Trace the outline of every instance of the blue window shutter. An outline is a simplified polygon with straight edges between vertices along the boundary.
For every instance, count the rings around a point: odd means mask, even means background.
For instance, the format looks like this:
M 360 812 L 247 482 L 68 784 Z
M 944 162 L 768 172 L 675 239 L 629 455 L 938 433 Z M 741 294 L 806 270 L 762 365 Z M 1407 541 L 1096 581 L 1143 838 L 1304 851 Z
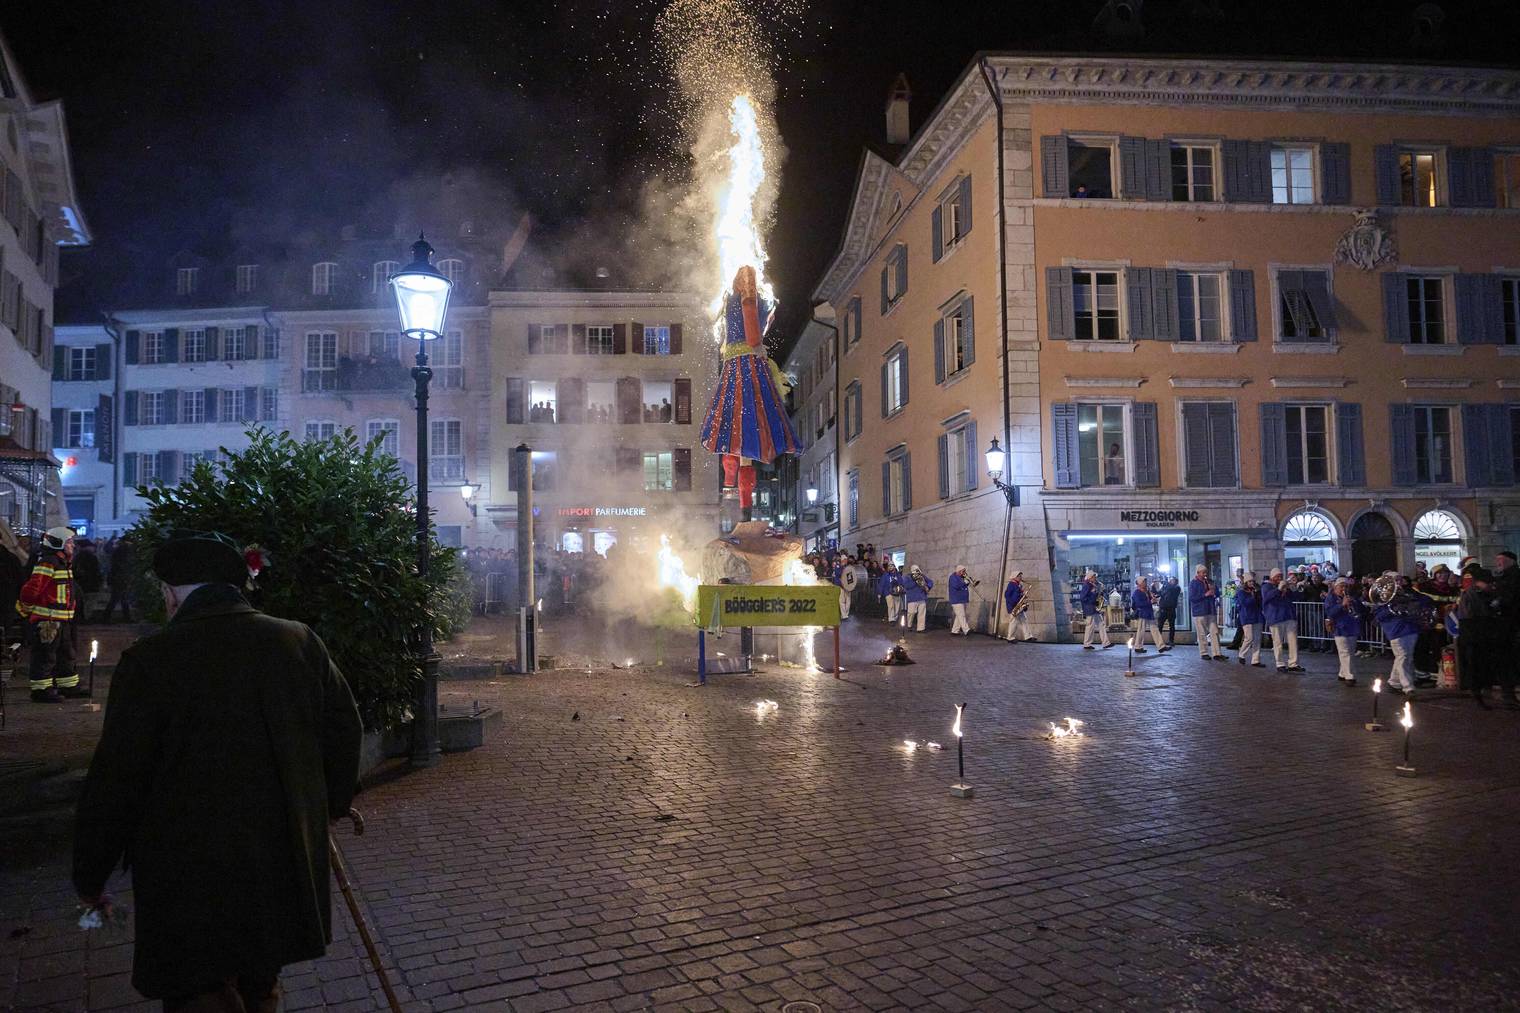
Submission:
M 1166 201 L 1171 199 L 1171 186 L 1170 143 L 1165 140 L 1148 140 L 1145 146 L 1145 173 L 1146 199 L 1154 201 Z
M 1390 441 L 1392 481 L 1395 486 L 1413 486 L 1417 484 L 1414 429 L 1414 407 L 1407 404 L 1390 404 Z
M 853 314 L 854 320 L 854 324 L 853 331 L 854 341 L 858 343 L 861 337 L 862 308 L 863 300 L 858 295 L 850 302 L 850 310 Z
M 260 388 L 251 386 L 244 388 L 244 398 L 241 422 L 257 422 L 260 396 Z
M 936 263 L 942 260 L 944 241 L 943 232 L 943 205 L 935 207 L 931 215 L 932 251 L 932 261 Z
M 880 279 L 880 300 L 881 314 L 885 315 L 889 309 L 888 286 L 888 272 L 891 268 L 891 259 L 889 258 L 881 270 Z
M 1285 420 L 1285 406 L 1277 403 L 1262 403 L 1260 407 L 1261 421 L 1261 471 L 1263 487 L 1285 486 L 1288 482 L 1287 454 Z
M 1118 143 L 1118 151 L 1120 163 L 1120 182 L 1121 196 L 1126 199 L 1144 199 L 1147 193 L 1146 182 L 1146 139 L 1138 137 L 1121 136 Z
M 65 380 L 67 372 L 67 363 L 68 349 L 61 345 L 55 345 L 53 351 L 52 380 Z
M 1250 270 L 1232 270 L 1228 272 L 1229 295 L 1232 335 L 1234 340 L 1240 342 L 1257 340 L 1256 304 L 1254 290 L 1254 272 Z
M 1208 409 L 1210 444 L 1210 470 L 1211 484 L 1218 487 L 1232 487 L 1238 484 L 1235 412 L 1235 406 L 1231 404 L 1210 403 Z
M 901 403 L 904 407 L 908 405 L 910 399 L 909 378 L 909 351 L 905 345 L 899 352 L 901 384 Z
M 138 483 L 137 452 L 124 452 L 122 456 L 122 475 L 123 487 L 134 488 Z
M 1342 142 L 1327 142 L 1320 145 L 1321 170 L 1322 204 L 1343 205 L 1351 203 L 1350 154 L 1350 145 Z
M 69 435 L 68 430 L 68 409 L 54 408 L 51 412 L 52 446 L 57 447 L 71 446 L 68 442 Z
M 220 359 L 220 330 L 215 327 L 206 327 L 205 332 L 205 339 L 206 347 L 205 356 L 207 361 L 214 361 Z
M 912 488 L 911 453 L 905 453 L 902 457 L 903 511 L 912 510 Z
M 1336 429 L 1336 451 L 1339 484 L 1346 487 L 1364 486 L 1366 482 L 1365 460 L 1361 406 L 1359 403 L 1339 402 L 1335 407 Z
M 1210 432 L 1207 403 L 1187 403 L 1182 405 L 1184 448 L 1185 483 L 1188 487 L 1205 487 L 1211 484 L 1211 471 Z
M 1043 194 L 1049 198 L 1064 198 L 1070 196 L 1069 175 L 1069 155 L 1067 138 L 1063 135 L 1042 136 L 1040 144 Z
M 888 366 L 887 362 L 883 362 L 880 372 L 880 398 L 881 416 L 884 418 L 888 416 L 890 412 L 889 408 L 888 385 Z
M 1180 340 L 1180 330 L 1178 292 L 1178 272 L 1174 269 L 1151 268 L 1152 291 L 1151 306 L 1153 313 L 1153 337 L 1158 340 L 1173 342 Z
M 948 435 L 942 433 L 937 438 L 938 457 L 939 491 L 940 500 L 947 499 L 951 494 L 949 479 L 950 474 L 949 465 L 949 444 Z
M 1461 273 L 1453 278 L 1456 315 L 1456 337 L 1460 344 L 1488 344 L 1487 327 L 1488 317 L 1483 307 L 1484 275 Z
M 164 331 L 163 339 L 164 357 L 163 361 L 167 363 L 179 363 L 179 329 L 169 328 Z
M 1461 408 L 1462 442 L 1465 449 L 1465 476 L 1467 486 L 1475 488 L 1493 485 L 1492 453 L 1488 421 L 1488 404 L 1463 404 Z
M 1263 141 L 1248 141 L 1247 146 L 1247 167 L 1249 200 L 1256 203 L 1272 203 L 1270 152 L 1271 143 Z
M 167 487 L 177 484 L 179 480 L 178 468 L 179 462 L 178 452 L 171 450 L 158 452 L 158 469 L 160 482 Z
M 1447 148 L 1448 203 L 1453 207 L 1473 207 L 1472 180 L 1472 162 L 1473 149 L 1458 147 Z
M 113 362 L 115 351 L 115 345 L 108 343 L 95 345 L 94 379 L 99 380 L 111 379 Z
M 140 331 L 134 330 L 128 330 L 125 336 L 125 364 L 134 365 L 139 362 L 140 337 Z
M 890 498 L 890 477 L 891 461 L 883 461 L 882 468 L 882 516 L 887 517 L 892 515 L 892 506 Z
M 1507 404 L 1487 405 L 1488 440 L 1491 458 L 1492 484 L 1502 486 L 1511 486 L 1516 483 L 1514 433 L 1511 418 L 1513 409 Z
M 973 221 L 972 214 L 972 197 L 971 178 L 968 174 L 960 180 L 958 187 L 962 235 L 968 234 L 971 230 Z
M 945 318 L 940 318 L 934 323 L 933 340 L 935 383 L 942 383 L 946 377 Z
M 1398 151 L 1394 145 L 1377 145 L 1374 150 L 1374 157 L 1376 181 L 1376 203 L 1381 206 L 1397 206 L 1401 199 L 1401 186 Z
M 1310 303 L 1322 326 L 1329 332 L 1337 328 L 1334 305 L 1329 288 L 1329 276 L 1327 272 L 1319 271 L 1302 272 L 1302 286 Z
M 898 268 L 898 278 L 899 282 L 898 289 L 899 296 L 907 292 L 909 286 L 908 263 L 908 252 L 906 246 L 898 246 L 896 253 Z
M 1251 200 L 1249 177 L 1249 143 L 1242 140 L 1224 140 L 1221 145 L 1223 167 L 1219 175 L 1223 180 L 1224 199 L 1230 202 L 1247 202 Z
M 1470 163 L 1470 175 L 1472 207 L 1495 207 L 1497 203 L 1494 177 L 1495 159 L 1494 151 L 1489 148 L 1473 148 Z
M 1383 286 L 1385 325 L 1385 341 L 1392 343 L 1407 344 L 1409 340 L 1408 290 L 1406 276 L 1397 272 L 1388 272 L 1383 275 Z
M 971 365 L 975 360 L 974 297 L 968 296 L 961 306 L 965 359 L 966 366 Z
M 1075 334 L 1073 276 L 1072 269 L 1068 267 L 1046 267 L 1046 293 L 1048 340 L 1072 340 Z
M 1077 405 L 1070 403 L 1053 403 L 1051 407 L 1052 427 L 1052 443 L 1054 458 L 1055 488 L 1080 488 Z
M 162 399 L 162 416 L 161 421 L 165 424 L 176 424 L 178 420 L 179 401 L 180 391 L 171 389 L 163 392 Z
M 1152 270 L 1148 268 L 1132 268 L 1125 272 L 1129 323 L 1129 335 L 1131 340 L 1143 340 L 1156 338 L 1155 315 L 1153 307 L 1153 291 Z
M 967 491 L 973 491 L 978 487 L 980 467 L 979 468 L 980 455 L 977 438 L 977 422 L 971 421 L 966 428 L 966 459 L 965 470 Z M 1007 467 L 1011 470 L 1011 462 Z
M 217 388 L 206 388 L 203 393 L 204 413 L 204 418 L 207 423 L 214 423 L 218 420 L 219 392 Z
M 1157 405 L 1153 402 L 1137 402 L 1132 405 L 1131 414 L 1134 427 L 1135 467 L 1134 482 L 1139 487 L 1158 487 L 1160 483 L 1159 442 L 1159 430 L 1157 416 Z
M 139 391 L 130 390 L 123 393 L 123 425 L 130 426 L 139 424 Z
M 1505 343 L 1505 330 L 1503 288 L 1503 279 L 1497 275 L 1484 275 L 1482 301 L 1482 310 L 1485 315 L 1485 334 L 1489 343 L 1500 345 Z

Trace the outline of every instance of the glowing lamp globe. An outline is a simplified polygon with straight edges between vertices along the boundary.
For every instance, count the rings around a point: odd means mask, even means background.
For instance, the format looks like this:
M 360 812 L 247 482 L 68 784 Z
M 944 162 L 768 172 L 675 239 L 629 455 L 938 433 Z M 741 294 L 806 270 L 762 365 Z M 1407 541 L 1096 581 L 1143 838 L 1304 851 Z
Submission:
M 816 487 L 808 487 L 806 490 L 806 495 L 809 505 L 816 504 L 818 497 L 818 491 Z
M 389 279 L 396 299 L 403 333 L 420 340 L 429 340 L 441 337 L 452 285 L 450 281 L 432 266 L 431 257 L 435 250 L 421 236 L 412 246 L 413 260 Z
M 995 436 L 985 454 L 988 475 L 996 479 L 1001 479 L 1006 465 L 1006 453 Z

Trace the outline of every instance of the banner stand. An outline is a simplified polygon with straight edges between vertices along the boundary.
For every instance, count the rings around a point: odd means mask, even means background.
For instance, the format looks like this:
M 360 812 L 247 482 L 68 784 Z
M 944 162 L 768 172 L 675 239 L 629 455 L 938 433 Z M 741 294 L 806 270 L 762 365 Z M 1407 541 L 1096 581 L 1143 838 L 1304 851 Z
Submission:
M 725 626 L 739 626 L 741 631 L 742 669 L 731 669 L 726 664 L 715 674 L 733 674 L 752 671 L 753 631 L 755 627 L 805 627 L 832 628 L 834 645 L 834 678 L 841 678 L 841 659 L 839 587 L 831 585 L 795 586 L 743 585 L 699 585 L 695 621 L 698 626 L 698 672 L 700 685 L 706 685 L 709 665 L 707 657 L 707 633 L 721 633 Z

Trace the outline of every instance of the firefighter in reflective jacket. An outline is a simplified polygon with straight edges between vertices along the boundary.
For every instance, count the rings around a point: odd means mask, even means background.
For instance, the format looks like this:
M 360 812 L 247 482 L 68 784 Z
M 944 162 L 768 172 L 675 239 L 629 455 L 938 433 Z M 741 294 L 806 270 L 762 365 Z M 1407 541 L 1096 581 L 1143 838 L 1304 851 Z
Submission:
M 36 564 L 20 592 L 16 609 L 29 624 L 27 635 L 30 648 L 30 680 L 31 698 L 34 702 L 57 703 L 63 698 L 86 695 L 74 667 L 73 644 L 73 625 L 76 609 L 75 589 L 71 566 L 73 530 L 61 526 L 50 529 L 42 536 L 41 551 Z

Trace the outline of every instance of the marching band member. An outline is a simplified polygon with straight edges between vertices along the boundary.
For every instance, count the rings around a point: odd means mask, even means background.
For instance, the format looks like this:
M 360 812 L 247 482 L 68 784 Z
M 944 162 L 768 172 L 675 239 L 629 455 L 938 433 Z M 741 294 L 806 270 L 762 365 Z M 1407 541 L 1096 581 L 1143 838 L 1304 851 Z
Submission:
M 969 635 L 970 628 L 967 616 L 967 610 L 972 582 L 967 575 L 966 567 L 962 564 L 956 566 L 948 580 L 948 598 L 954 617 L 950 634 Z
M 1078 593 L 1081 612 L 1085 620 L 1085 627 L 1083 639 L 1083 650 L 1092 650 L 1092 640 L 1095 633 L 1100 635 L 1103 648 L 1107 649 L 1112 646 L 1107 628 L 1107 620 L 1102 611 L 1096 572 L 1090 569 L 1086 571 Z
M 1132 642 L 1134 653 L 1141 654 L 1147 653 L 1144 644 L 1144 638 L 1148 629 L 1160 654 L 1171 649 L 1164 643 L 1159 629 L 1154 622 L 1154 611 L 1151 593 L 1145 576 L 1135 577 L 1135 588 L 1131 594 L 1130 604 L 1136 615 L 1136 629 Z
M 1253 571 L 1243 573 L 1241 584 L 1236 593 L 1237 616 L 1242 635 L 1237 661 L 1241 665 L 1248 665 L 1247 656 L 1251 656 L 1249 663 L 1253 667 L 1265 667 L 1260 659 L 1261 649 L 1260 639 L 1263 626 L 1262 594 Z
M 1274 661 L 1278 672 L 1304 672 L 1304 668 L 1298 664 L 1298 645 L 1296 613 L 1294 606 L 1295 592 L 1289 587 L 1280 568 L 1272 568 L 1267 583 L 1262 589 L 1262 607 L 1264 620 L 1272 632 Z M 1283 664 L 1283 653 L 1286 648 L 1287 664 Z
M 848 581 L 848 588 L 845 575 L 848 570 L 852 570 L 854 564 L 845 556 L 837 556 L 832 568 L 831 582 L 840 589 L 840 602 L 841 620 L 849 618 L 851 603 L 851 594 L 855 581 L 853 573 Z
M 877 581 L 876 591 L 886 599 L 887 622 L 891 623 L 897 621 L 901 604 L 900 594 L 902 594 L 901 575 L 897 570 L 894 563 L 889 559 L 883 562 L 883 570 Z
M 1217 615 L 1219 598 L 1215 586 L 1209 577 L 1207 565 L 1199 564 L 1195 569 L 1195 575 L 1189 585 L 1189 605 L 1194 624 L 1200 657 L 1204 659 L 1226 660 L 1226 656 L 1220 650 Z
M 918 564 L 912 564 L 909 569 L 909 579 L 902 584 L 905 592 L 908 625 L 923 633 L 925 627 L 927 598 L 928 592 L 934 585 L 932 579 L 924 576 Z
M 1337 578 L 1323 599 L 1339 659 L 1338 679 L 1346 686 L 1356 686 L 1356 680 L 1352 671 L 1352 658 L 1355 651 L 1365 610 L 1362 604 L 1349 591 L 1349 582 L 1344 578 Z
M 1004 594 L 1005 606 L 1009 614 L 1009 629 L 1006 639 L 1013 643 L 1021 639 L 1026 642 L 1035 642 L 1036 638 L 1030 634 L 1027 618 L 1029 603 L 1027 599 L 1028 593 L 1023 584 L 1023 571 L 1017 571 L 1009 578 Z
M 1385 600 L 1378 601 L 1377 585 L 1387 581 L 1397 581 L 1398 574 L 1388 570 L 1374 585 L 1374 617 L 1381 627 L 1394 656 L 1388 683 L 1392 690 L 1402 693 L 1412 692 L 1415 686 L 1412 670 L 1412 656 L 1421 628 L 1407 604 L 1414 597 L 1403 592 L 1389 593 Z

